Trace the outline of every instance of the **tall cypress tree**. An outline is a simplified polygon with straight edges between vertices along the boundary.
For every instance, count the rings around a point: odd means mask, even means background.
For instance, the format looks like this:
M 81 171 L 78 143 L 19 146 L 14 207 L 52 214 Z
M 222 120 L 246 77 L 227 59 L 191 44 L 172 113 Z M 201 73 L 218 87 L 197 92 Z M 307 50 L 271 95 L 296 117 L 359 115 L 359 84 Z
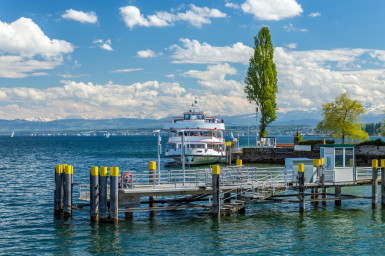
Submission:
M 249 66 L 246 77 L 244 81 L 246 85 L 244 91 L 247 95 L 248 102 L 255 102 L 261 114 L 259 138 L 268 136 L 266 130 L 267 125 L 276 120 L 276 111 L 278 110 L 276 102 L 276 95 L 278 91 L 276 66 L 273 60 L 274 49 L 272 43 L 270 33 L 268 27 L 262 27 L 257 36 L 254 37 L 255 46 L 254 50 L 254 54 L 249 61 Z

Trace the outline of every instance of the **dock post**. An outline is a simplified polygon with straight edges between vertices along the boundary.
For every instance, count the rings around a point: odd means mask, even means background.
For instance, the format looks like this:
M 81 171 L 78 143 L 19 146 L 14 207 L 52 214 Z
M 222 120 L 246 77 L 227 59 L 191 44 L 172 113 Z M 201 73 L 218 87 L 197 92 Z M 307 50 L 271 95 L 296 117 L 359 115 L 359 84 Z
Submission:
M 64 174 L 64 217 L 71 217 L 72 215 L 72 194 L 73 166 L 67 165 L 65 165 Z
M 316 181 L 315 183 L 320 181 L 320 177 L 321 161 L 320 159 L 314 159 L 313 161 L 313 165 L 316 169 L 317 170 L 316 175 Z M 319 191 L 318 187 L 314 187 L 316 188 L 312 189 L 312 193 L 314 194 L 312 197 L 313 199 L 318 200 L 319 198 L 319 194 L 318 196 Z M 319 202 L 318 201 L 314 201 L 313 204 L 314 206 L 318 206 Z
M 327 206 L 328 204 L 326 200 L 327 198 L 327 187 L 325 187 L 325 173 L 324 158 L 322 158 L 321 161 L 322 168 L 321 169 L 322 191 L 322 199 L 326 199 L 322 201 L 322 205 Z
M 61 215 L 63 212 L 63 169 L 63 165 L 57 165 L 55 169 L 55 186 L 54 211 L 54 215 Z
M 305 164 L 301 163 L 299 164 L 298 165 L 298 174 L 299 192 L 299 206 L 300 212 L 305 212 L 305 198 L 304 191 L 305 193 L 304 184 L 304 165 Z
M 335 197 L 337 198 L 341 198 L 341 194 L 342 188 L 341 186 L 336 186 L 335 189 Z M 341 199 L 337 200 L 335 200 L 335 205 L 341 205 Z
M 385 208 L 385 159 L 382 159 L 381 162 L 381 205 L 384 210 Z
M 150 161 L 149 164 L 149 183 L 154 185 L 154 189 L 155 188 L 156 180 L 156 162 L 154 161 Z M 156 207 L 156 205 L 153 201 L 157 198 L 154 196 L 149 196 L 149 202 L 150 200 L 149 207 Z
M 90 217 L 91 221 L 98 221 L 99 219 L 99 182 L 98 167 L 94 166 L 91 168 L 90 177 Z
M 213 216 L 218 217 L 220 214 L 220 166 L 218 165 L 213 165 L 212 168 L 212 202 L 211 211 Z
M 110 204 L 111 222 L 118 224 L 118 187 L 119 171 L 119 167 L 110 167 Z
M 99 216 L 100 222 L 106 222 L 108 221 L 107 200 L 107 167 L 101 167 L 100 171 L 99 180 L 99 201 L 100 199 L 99 206 Z
M 375 209 L 377 208 L 378 194 L 378 181 L 377 177 L 378 165 L 378 160 L 372 160 L 372 208 Z

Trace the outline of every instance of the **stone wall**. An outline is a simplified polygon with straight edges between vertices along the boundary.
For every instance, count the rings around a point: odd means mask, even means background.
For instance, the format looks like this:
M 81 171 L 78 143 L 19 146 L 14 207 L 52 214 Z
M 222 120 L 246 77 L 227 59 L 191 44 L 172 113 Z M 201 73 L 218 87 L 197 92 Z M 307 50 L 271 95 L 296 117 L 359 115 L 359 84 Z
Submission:
M 304 151 L 294 151 L 294 147 L 279 147 L 275 148 L 243 148 L 241 153 L 232 153 L 232 160 L 234 163 L 236 159 L 242 159 L 244 163 L 261 163 L 284 164 L 285 162 L 285 158 L 300 158 L 319 159 L 320 155 L 320 150 Z M 385 159 L 385 146 L 379 146 L 365 145 L 361 146 L 359 144 L 356 148 L 356 166 L 371 166 L 372 162 L 372 159 Z
M 385 146 L 365 145 L 358 145 L 356 148 L 356 165 L 359 166 L 371 166 L 372 164 L 372 160 L 375 159 L 385 159 Z
M 233 153 L 232 156 L 233 161 L 238 158 L 243 160 L 243 163 L 264 163 L 281 164 L 285 164 L 285 158 L 303 158 L 318 159 L 320 156 L 320 150 L 308 151 L 294 151 L 294 147 L 278 147 L 276 148 L 243 148 L 241 153 Z

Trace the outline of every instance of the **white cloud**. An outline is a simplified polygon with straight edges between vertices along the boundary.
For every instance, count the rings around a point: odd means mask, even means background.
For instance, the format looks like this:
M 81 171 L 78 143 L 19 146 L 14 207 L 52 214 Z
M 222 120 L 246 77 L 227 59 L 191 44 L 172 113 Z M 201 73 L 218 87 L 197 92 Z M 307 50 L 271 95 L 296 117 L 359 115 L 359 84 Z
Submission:
M 113 73 L 124 73 L 138 71 L 144 70 L 141 68 L 131 68 L 129 69 L 120 69 L 112 71 L 110 72 Z
M 179 114 L 187 109 L 197 93 L 193 91 L 187 91 L 177 83 L 160 83 L 156 81 L 150 81 L 143 83 L 136 83 L 129 85 L 120 85 L 110 82 L 104 85 L 70 81 L 62 81 L 63 86 L 45 89 L 23 88 L 0 88 L 0 97 L 3 103 L 0 107 L 0 112 L 3 119 L 34 119 L 38 117 L 45 120 L 76 115 L 92 119 L 97 118 L 113 118 L 116 116 L 131 118 L 161 118 L 166 116 Z M 219 114 L 249 113 L 252 109 L 244 98 L 233 96 L 214 94 L 207 91 L 199 97 L 204 103 L 205 108 L 208 113 Z
M 286 47 L 290 49 L 294 49 L 298 46 L 297 45 L 296 43 L 288 43 L 290 44 L 285 44 Z
M 158 27 L 173 26 L 176 21 L 186 21 L 192 25 L 199 28 L 204 24 L 211 24 L 211 18 L 221 18 L 226 17 L 226 14 L 221 12 L 217 9 L 211 9 L 207 7 L 198 7 L 192 4 L 191 3 L 190 9 L 185 12 L 174 13 L 166 12 L 155 12 L 155 14 L 145 17 L 141 13 L 140 9 L 134 6 L 126 6 L 120 8 L 120 13 L 127 27 L 132 29 L 136 26 L 149 27 Z
M 225 7 L 236 9 L 240 9 L 242 7 L 238 4 L 233 3 L 229 2 L 226 2 Z
M 287 32 L 293 32 L 297 31 L 302 32 L 307 32 L 308 30 L 304 28 L 296 28 L 292 25 L 294 24 L 288 23 L 290 24 L 286 24 L 285 23 L 284 28 Z
M 260 20 L 280 20 L 300 15 L 303 11 L 300 5 L 294 0 L 245 0 L 247 1 L 241 5 L 242 10 L 246 13 L 254 14 L 254 17 Z
M 311 12 L 309 15 L 309 16 L 315 18 L 313 17 L 317 17 L 321 16 L 321 13 L 320 12 Z
M 150 58 L 157 57 L 157 54 L 151 50 L 149 49 L 141 51 L 139 51 L 137 53 L 137 57 L 142 58 Z
M 173 51 L 172 58 L 175 59 L 174 63 L 210 63 L 231 62 L 247 64 L 254 50 L 251 47 L 247 46 L 240 42 L 233 44 L 232 46 L 216 47 L 204 42 L 201 45 L 200 41 L 181 38 L 180 40 L 184 46 L 182 47 L 178 45 L 172 45 L 169 50 Z
M 0 77 L 15 78 L 20 78 L 40 73 L 35 71 L 52 69 L 59 65 L 61 65 L 63 61 L 63 54 L 72 52 L 74 48 L 73 48 L 72 44 L 63 40 L 51 39 L 45 35 L 38 25 L 34 23 L 31 19 L 23 17 L 9 24 L 4 22 L 0 22 Z
M 105 50 L 109 51 L 113 51 L 113 48 L 111 46 L 111 42 L 112 44 L 111 40 L 109 40 L 103 41 L 102 39 L 98 39 L 93 41 L 94 44 L 97 44 L 98 47 Z
M 277 66 L 279 91 L 278 96 L 278 102 L 280 110 L 285 110 L 307 108 L 320 108 L 322 104 L 329 102 L 340 93 L 347 92 L 355 99 L 359 100 L 365 104 L 374 104 L 384 106 L 383 101 L 385 94 L 384 88 L 385 81 L 381 78 L 385 76 L 385 69 L 374 69 L 370 68 L 375 62 L 379 61 L 378 56 L 384 55 L 385 51 L 365 49 L 341 49 L 325 50 L 293 51 L 276 46 L 274 58 Z
M 206 71 L 190 70 L 184 73 L 185 76 L 196 78 L 198 79 L 198 83 L 207 89 L 208 89 L 214 93 L 217 93 L 227 95 L 236 95 L 241 97 L 242 87 L 241 83 L 234 80 L 226 80 L 226 75 L 233 75 L 237 74 L 237 70 L 229 65 L 227 62 L 223 64 L 213 65 L 209 65 Z
M 65 19 L 79 21 L 77 22 L 86 23 L 96 23 L 98 20 L 98 18 L 95 12 L 92 11 L 90 12 L 77 11 L 72 9 L 68 9 L 70 10 L 66 10 L 64 14 L 61 17 Z

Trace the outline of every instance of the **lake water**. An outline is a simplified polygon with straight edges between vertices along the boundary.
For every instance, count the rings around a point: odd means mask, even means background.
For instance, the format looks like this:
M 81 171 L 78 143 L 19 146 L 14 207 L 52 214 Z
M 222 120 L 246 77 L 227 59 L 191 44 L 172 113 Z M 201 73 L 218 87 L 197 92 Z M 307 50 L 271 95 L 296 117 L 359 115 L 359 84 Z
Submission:
M 214 219 L 198 210 L 158 212 L 153 216 L 148 213 L 134 213 L 133 220 L 125 220 L 122 214 L 118 225 L 90 223 L 88 214 L 74 211 L 72 219 L 66 220 L 54 219 L 53 212 L 54 168 L 58 164 L 69 164 L 74 166 L 74 182 L 89 182 L 89 173 L 91 166 L 119 166 L 121 171 L 131 170 L 144 171 L 148 169 L 148 162 L 156 160 L 157 138 L 152 136 L 102 137 L 16 137 L 0 137 L 0 255 L 31 255 L 52 254 L 65 255 L 69 254 L 82 255 L 105 254 L 128 255 L 140 254 L 167 255 L 228 255 L 237 254 L 260 255 L 275 254 L 279 255 L 316 254 L 322 255 L 355 254 L 384 254 L 385 248 L 385 210 L 371 210 L 371 200 L 359 200 L 343 201 L 341 207 L 336 207 L 332 201 L 329 205 L 314 208 L 308 203 L 306 213 L 300 215 L 297 204 L 260 205 L 247 208 L 246 214 L 230 216 Z M 343 193 L 370 195 L 370 187 L 344 188 Z M 241 138 L 241 145 L 247 145 L 247 136 Z M 292 142 L 289 138 L 278 140 L 279 143 Z M 168 160 L 162 158 L 162 169 Z

